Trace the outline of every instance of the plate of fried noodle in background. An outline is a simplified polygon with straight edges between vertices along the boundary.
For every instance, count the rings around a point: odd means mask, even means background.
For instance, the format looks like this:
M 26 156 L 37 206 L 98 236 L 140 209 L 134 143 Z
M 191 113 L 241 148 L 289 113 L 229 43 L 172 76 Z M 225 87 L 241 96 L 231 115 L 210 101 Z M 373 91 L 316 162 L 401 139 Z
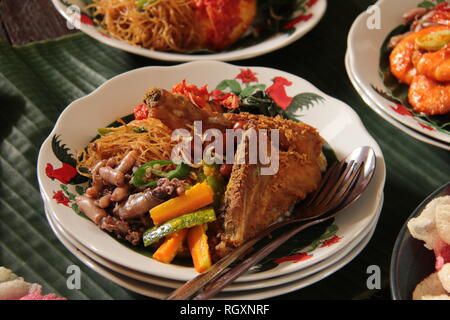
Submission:
M 282 48 L 298 40 L 312 29 L 320 21 L 326 10 L 327 0 L 269 0 L 265 1 L 249 0 L 229 0 L 216 4 L 200 1 L 172 0 L 156 1 L 144 0 L 52 0 L 58 11 L 74 26 L 93 38 L 112 47 L 139 55 L 155 59 L 169 61 L 178 61 L 213 60 L 228 61 L 245 59 L 265 54 Z

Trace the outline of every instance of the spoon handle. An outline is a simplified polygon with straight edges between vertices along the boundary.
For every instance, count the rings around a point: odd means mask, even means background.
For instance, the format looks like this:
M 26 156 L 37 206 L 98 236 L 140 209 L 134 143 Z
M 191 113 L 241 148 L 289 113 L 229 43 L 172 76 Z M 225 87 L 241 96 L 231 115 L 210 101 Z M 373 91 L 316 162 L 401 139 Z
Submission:
M 257 236 L 237 248 L 213 265 L 211 269 L 205 273 L 201 274 L 189 281 L 165 298 L 165 300 L 184 300 L 189 299 L 198 292 L 198 291 L 223 273 L 231 264 L 247 255 L 249 251 L 256 243 L 279 227 L 293 222 L 288 220 L 277 224 L 273 225 Z
M 212 298 L 226 287 L 256 264 L 266 257 L 289 239 L 304 230 L 310 227 L 323 222 L 333 217 L 333 214 L 322 219 L 315 220 L 305 224 L 300 225 L 283 234 L 274 241 L 271 242 L 261 249 L 251 255 L 251 256 L 241 263 L 218 276 L 215 280 L 213 280 L 198 293 L 192 300 L 204 300 Z

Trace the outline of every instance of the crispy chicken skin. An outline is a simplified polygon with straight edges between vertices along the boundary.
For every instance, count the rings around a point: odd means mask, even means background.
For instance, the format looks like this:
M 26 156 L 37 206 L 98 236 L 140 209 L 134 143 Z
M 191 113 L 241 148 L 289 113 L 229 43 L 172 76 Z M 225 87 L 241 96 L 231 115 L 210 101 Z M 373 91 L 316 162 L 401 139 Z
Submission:
M 260 165 L 234 165 L 230 179 L 226 189 L 220 220 L 214 231 L 218 235 L 215 239 L 215 259 L 225 256 L 232 249 L 239 246 L 256 235 L 278 219 L 286 214 L 295 203 L 305 198 L 308 193 L 316 190 L 320 182 L 324 159 L 322 152 L 323 140 L 315 129 L 308 125 L 283 119 L 279 117 L 273 118 L 242 113 L 240 114 L 226 114 L 225 117 L 234 121 L 247 121 L 247 127 L 252 127 L 256 129 L 279 129 L 280 135 L 279 170 L 275 175 L 260 175 Z
M 240 121 L 247 122 L 247 128 L 253 127 L 257 129 L 278 129 L 280 132 L 280 150 L 285 151 L 295 151 L 306 154 L 313 159 L 319 157 L 322 151 L 323 141 L 316 129 L 304 123 L 299 123 L 285 119 L 280 116 L 270 117 L 242 112 L 238 114 L 223 114 L 224 118 L 235 123 Z

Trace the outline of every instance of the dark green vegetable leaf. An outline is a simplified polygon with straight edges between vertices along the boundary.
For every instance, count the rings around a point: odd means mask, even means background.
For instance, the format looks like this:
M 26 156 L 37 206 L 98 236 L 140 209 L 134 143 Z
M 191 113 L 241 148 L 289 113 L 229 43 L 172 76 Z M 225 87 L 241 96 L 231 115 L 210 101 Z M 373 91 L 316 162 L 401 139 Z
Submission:
M 428 9 L 433 8 L 434 8 L 436 4 L 430 1 L 424 1 L 417 6 L 419 7 Z

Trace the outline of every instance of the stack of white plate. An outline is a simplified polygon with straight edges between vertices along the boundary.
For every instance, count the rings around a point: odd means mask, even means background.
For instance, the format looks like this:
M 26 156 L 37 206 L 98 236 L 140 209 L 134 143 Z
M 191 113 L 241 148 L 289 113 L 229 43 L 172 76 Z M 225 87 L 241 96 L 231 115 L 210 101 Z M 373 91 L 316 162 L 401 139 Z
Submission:
M 83 149 L 96 133 L 97 128 L 103 127 L 118 115 L 122 116 L 130 112 L 130 106 L 136 105 L 149 87 L 169 88 L 182 79 L 198 85 L 208 84 L 211 89 L 225 79 L 234 79 L 243 67 L 217 62 L 195 62 L 172 67 L 151 67 L 135 70 L 111 79 L 90 95 L 74 102 L 62 113 L 49 137 L 41 147 L 38 163 L 38 179 L 49 222 L 55 234 L 66 247 L 84 263 L 108 279 L 128 289 L 150 297 L 163 298 L 172 291 L 197 275 L 193 267 L 161 263 L 124 245 L 102 230 L 89 220 L 75 213 L 70 206 L 77 191 L 75 185 L 63 184 L 50 171 L 61 166 L 61 157 L 55 153 L 55 145 L 64 144 L 65 151 L 74 154 Z M 222 299 L 262 299 L 284 294 L 306 287 L 332 274 L 355 258 L 370 240 L 376 227 L 383 203 L 383 191 L 386 173 L 383 155 L 377 143 L 367 132 L 358 116 L 349 106 L 325 94 L 306 81 L 296 76 L 274 69 L 250 67 L 257 75 L 259 83 L 270 84 L 275 77 L 283 77 L 292 83 L 287 92 L 291 95 L 303 92 L 315 93 L 323 98 L 317 105 L 301 111 L 301 120 L 314 126 L 335 151 L 338 158 L 342 159 L 358 147 L 369 146 L 374 149 L 377 159 L 377 165 L 372 182 L 358 201 L 339 215 L 334 222 L 334 232 L 331 238 L 325 237 L 314 250 L 308 252 L 307 259 L 301 259 L 303 252 L 296 252 L 297 259 L 283 259 L 269 269 L 262 268 L 244 275 L 215 298 Z M 63 199 L 69 193 L 70 197 Z M 301 232 L 297 237 L 303 237 Z
M 300 262 L 295 265 L 291 261 L 289 264 L 296 267 L 284 269 L 299 269 L 295 271 L 281 270 L 284 268 L 277 268 L 277 270 L 244 276 L 225 290 L 215 298 L 231 300 L 254 300 L 268 298 L 298 290 L 314 283 L 332 274 L 347 264 L 363 250 L 370 240 L 375 230 L 382 205 L 382 201 L 375 216 L 370 223 L 355 238 L 351 240 L 342 248 L 334 253 L 329 253 L 325 259 L 311 264 Z M 159 272 L 145 273 L 137 271 L 107 259 L 86 247 L 69 234 L 55 219 L 46 207 L 46 216 L 51 227 L 57 237 L 67 249 L 85 264 L 106 278 L 127 289 L 149 297 L 161 299 L 168 295 L 175 289 L 181 286 L 185 282 L 159 276 Z
M 385 120 L 405 133 L 418 140 L 450 151 L 450 133 L 429 126 L 409 114 L 398 109 L 396 105 L 381 95 L 376 89 L 385 89 L 379 73 L 380 50 L 389 33 L 403 23 L 402 16 L 411 9 L 416 8 L 421 1 L 415 0 L 400 0 L 394 1 L 380 0 L 357 18 L 353 24 L 348 37 L 348 47 L 345 62 L 348 75 L 353 85 L 359 94 L 369 107 Z

